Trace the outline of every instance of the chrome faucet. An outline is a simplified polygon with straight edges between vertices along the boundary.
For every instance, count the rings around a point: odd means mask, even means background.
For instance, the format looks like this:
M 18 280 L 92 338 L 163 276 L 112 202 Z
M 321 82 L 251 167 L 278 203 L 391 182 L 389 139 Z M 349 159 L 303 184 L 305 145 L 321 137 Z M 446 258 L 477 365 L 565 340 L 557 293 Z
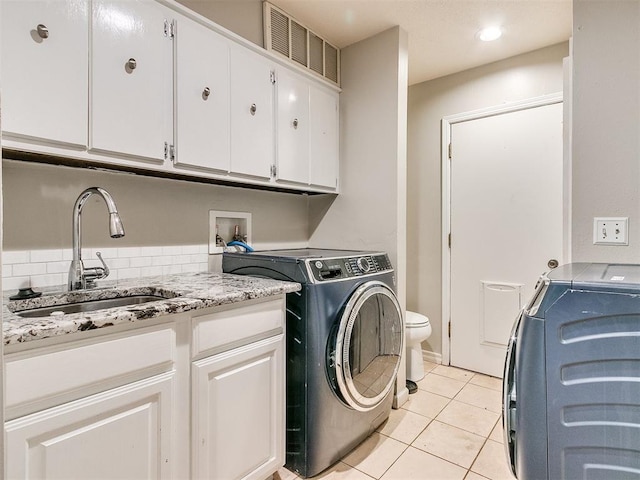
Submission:
M 109 270 L 102 257 L 100 252 L 95 252 L 102 264 L 102 267 L 85 267 L 82 259 L 81 246 L 81 217 L 83 206 L 93 194 L 97 194 L 105 201 L 109 214 L 109 220 L 110 236 L 113 238 L 119 238 L 125 235 L 124 229 L 114 201 L 110 194 L 102 188 L 98 187 L 90 187 L 83 191 L 76 200 L 73 210 L 73 259 L 69 270 L 68 285 L 68 291 L 95 287 L 95 280 L 106 278 L 109 274 Z

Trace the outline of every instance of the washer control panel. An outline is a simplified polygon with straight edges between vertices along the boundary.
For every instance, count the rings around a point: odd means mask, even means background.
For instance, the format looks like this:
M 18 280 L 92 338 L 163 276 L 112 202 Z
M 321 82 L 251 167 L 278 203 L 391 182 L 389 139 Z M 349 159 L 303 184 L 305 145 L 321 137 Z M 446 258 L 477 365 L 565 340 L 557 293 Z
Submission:
M 333 281 L 367 275 L 393 270 L 390 260 L 386 254 L 373 254 L 350 257 L 310 259 L 306 261 L 309 270 L 315 282 L 320 282 Z

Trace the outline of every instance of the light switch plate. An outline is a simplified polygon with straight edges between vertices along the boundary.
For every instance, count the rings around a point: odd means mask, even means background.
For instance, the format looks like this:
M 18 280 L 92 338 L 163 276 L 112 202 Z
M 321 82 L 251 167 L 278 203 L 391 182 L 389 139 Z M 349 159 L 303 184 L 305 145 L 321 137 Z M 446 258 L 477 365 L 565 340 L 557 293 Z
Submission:
M 628 217 L 594 217 L 593 242 L 596 245 L 628 245 Z

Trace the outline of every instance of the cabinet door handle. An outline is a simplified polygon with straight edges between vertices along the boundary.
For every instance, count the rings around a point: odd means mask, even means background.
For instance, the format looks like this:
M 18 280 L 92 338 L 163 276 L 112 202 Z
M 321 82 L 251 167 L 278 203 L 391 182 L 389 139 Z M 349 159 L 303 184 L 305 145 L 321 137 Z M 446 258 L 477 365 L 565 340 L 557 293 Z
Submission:
M 255 115 L 257 110 L 257 107 L 255 103 L 251 105 L 250 110 L 251 115 Z
M 137 65 L 137 61 L 133 58 L 131 58 L 127 61 L 126 66 L 127 68 L 132 71 L 136 69 Z
M 48 29 L 45 25 L 41 24 L 38 24 L 36 28 L 38 35 L 43 39 L 45 39 L 49 37 L 49 33 Z
M 207 100 L 210 95 L 211 91 L 209 87 L 205 87 L 202 93 L 202 96 L 204 100 Z
M 297 118 L 295 118 L 292 123 L 294 129 L 297 129 L 298 127 L 299 122 Z

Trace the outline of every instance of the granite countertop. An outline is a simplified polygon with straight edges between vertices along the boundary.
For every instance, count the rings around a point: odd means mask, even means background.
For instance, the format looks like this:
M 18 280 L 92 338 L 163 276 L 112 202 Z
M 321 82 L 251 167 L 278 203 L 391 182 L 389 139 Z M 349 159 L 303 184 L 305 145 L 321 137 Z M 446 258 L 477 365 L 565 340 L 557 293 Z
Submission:
M 268 279 L 219 273 L 201 272 L 103 282 L 95 289 L 67 292 L 65 287 L 41 289 L 44 295 L 33 299 L 10 301 L 9 296 L 17 292 L 3 292 L 3 332 L 5 345 L 11 345 L 78 332 L 151 319 L 167 315 L 298 291 L 302 288 L 299 284 Z M 158 295 L 167 299 L 152 302 L 104 309 L 91 312 L 75 313 L 53 316 L 24 318 L 11 311 L 30 309 L 83 301 L 122 297 L 133 295 Z

